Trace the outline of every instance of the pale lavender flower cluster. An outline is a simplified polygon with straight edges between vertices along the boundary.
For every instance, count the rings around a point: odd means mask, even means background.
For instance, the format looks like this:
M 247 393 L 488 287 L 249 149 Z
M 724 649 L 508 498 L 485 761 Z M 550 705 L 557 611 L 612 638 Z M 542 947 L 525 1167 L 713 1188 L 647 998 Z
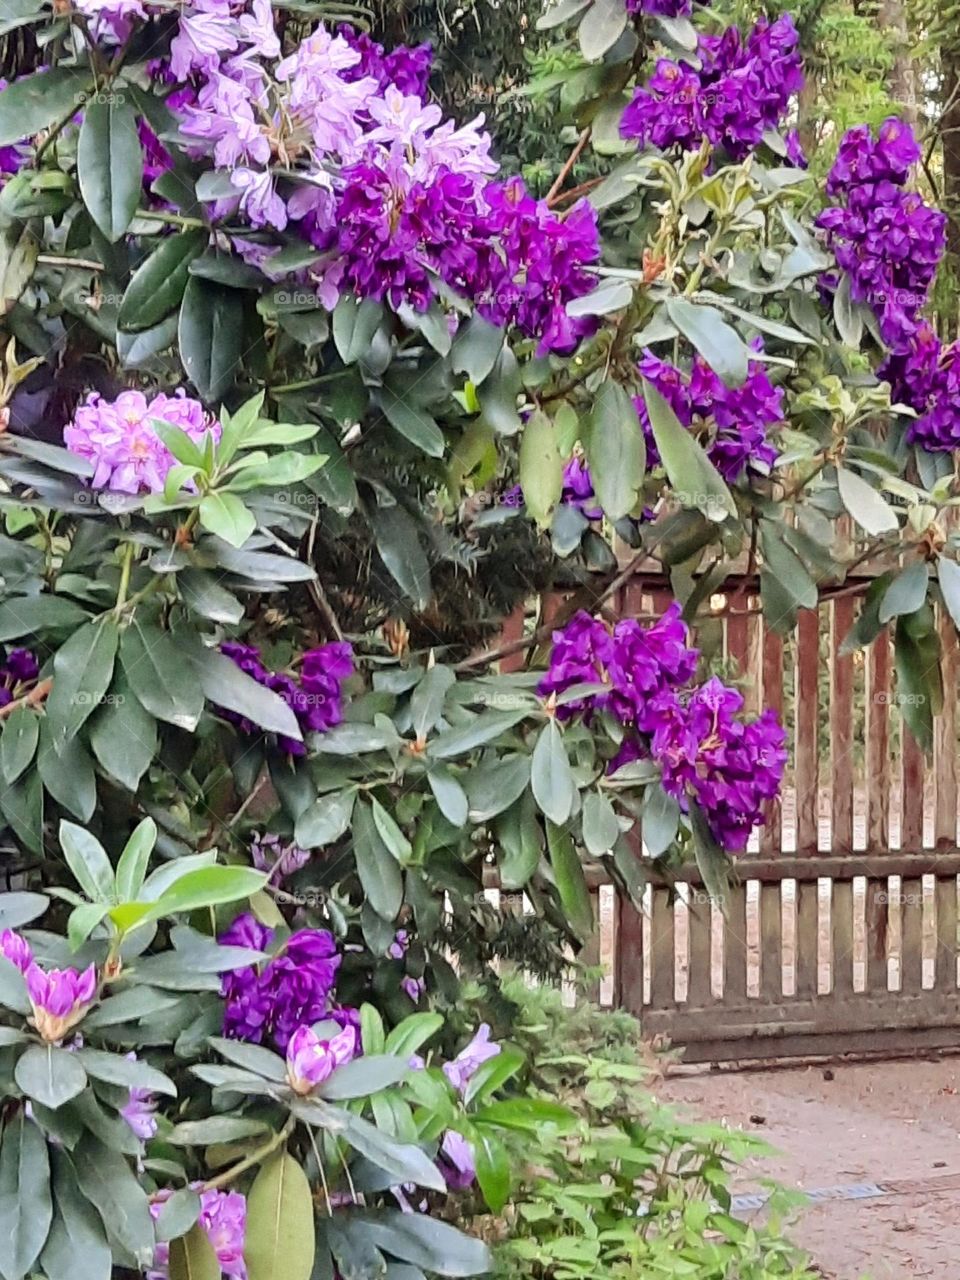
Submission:
M 946 216 L 926 204 L 919 192 L 903 189 L 911 168 L 920 159 L 920 149 L 909 124 L 892 116 L 880 126 L 875 139 L 867 125 L 858 126 L 845 134 L 827 182 L 827 193 L 840 201 L 819 214 L 817 222 L 841 270 L 848 274 L 852 299 L 867 304 L 877 317 L 882 341 L 894 352 L 907 351 L 921 328 L 921 314 L 946 243 Z
M 161 392 L 148 399 L 140 390 L 126 390 L 111 403 L 94 391 L 77 409 L 71 422 L 64 429 L 64 442 L 68 450 L 94 464 L 92 487 L 130 495 L 162 492 L 168 472 L 177 461 L 159 438 L 154 425 L 158 421 L 179 428 L 195 443 L 200 443 L 210 434 L 217 443 L 221 433 L 220 423 L 209 416 L 201 403 L 179 391 L 171 396 Z
M 544 696 L 558 695 L 580 684 L 601 686 L 557 708 L 558 719 L 608 710 L 628 731 L 611 766 L 612 772 L 635 759 L 652 759 L 660 765 L 664 788 L 686 811 L 692 798 L 702 807 L 715 838 L 730 852 L 742 851 L 753 828 L 763 821 L 764 804 L 779 791 L 786 759 L 785 734 L 772 711 L 751 722 L 737 717 L 743 705 L 743 697 L 714 678 L 702 686 L 693 685 L 699 653 L 689 645 L 688 632 L 675 601 L 656 623 L 644 628 L 634 619 L 621 620 L 613 630 L 581 610 L 554 636 L 549 667 L 537 689 Z
M 247 1273 L 244 1255 L 246 1220 L 246 1198 L 238 1192 L 223 1192 L 212 1189 L 200 1192 L 200 1207 L 199 1223 L 214 1249 L 222 1273 L 232 1280 L 246 1280 Z M 146 1272 L 147 1280 L 169 1280 L 170 1243 L 160 1242 L 155 1249 L 151 1268 Z M 155 1220 L 159 1217 L 165 1202 L 172 1194 L 172 1190 L 162 1190 L 151 1198 L 150 1213 Z
M 256 1043 L 268 1042 L 284 1052 L 297 1029 L 328 1017 L 351 1026 L 350 1012 L 341 1012 L 332 1005 L 331 998 L 341 960 L 333 935 L 325 930 L 303 929 L 292 933 L 274 957 L 259 966 L 251 966 L 229 972 L 223 978 L 221 993 L 225 1001 L 223 1029 L 226 1036 Z M 268 951 L 275 938 L 275 931 L 261 924 L 250 913 L 238 917 L 220 937 L 221 944 Z
M 120 1114 L 137 1137 L 144 1142 L 153 1138 L 157 1134 L 158 1124 L 156 1116 L 157 1102 L 155 1095 L 149 1090 L 140 1086 L 133 1086 L 129 1089 L 128 1100 L 120 1109 Z M 137 1062 L 136 1052 L 131 1052 L 126 1055 L 127 1061 Z
M 689 375 L 647 352 L 637 369 L 670 404 L 682 424 L 705 436 L 704 442 L 709 458 L 727 481 L 736 482 L 748 469 L 757 474 L 769 474 L 778 454 L 767 434 L 783 421 L 783 389 L 773 386 L 762 362 L 750 361 L 747 379 L 738 387 L 729 388 L 699 355 L 694 357 Z M 648 466 L 658 465 L 659 456 L 644 398 L 638 395 L 634 402 L 646 437 Z M 754 350 L 762 352 L 762 343 L 756 338 L 753 343 Z
M 636 89 L 632 100 L 622 115 L 620 129 L 622 137 L 662 149 L 677 146 L 685 150 L 697 149 L 705 139 L 738 161 L 758 148 L 767 130 L 778 130 L 803 82 L 798 33 L 789 14 L 782 15 L 772 23 L 762 17 L 744 40 L 736 27 L 729 27 L 722 36 L 700 35 L 698 42 L 699 67 L 660 58 L 650 81 Z
M 502 1047 L 490 1039 L 491 1030 L 488 1024 L 482 1023 L 468 1043 L 457 1055 L 454 1059 L 444 1064 L 442 1070 L 447 1079 L 454 1088 L 462 1094 L 473 1077 L 483 1063 L 499 1055 Z
M 268 670 L 263 662 L 258 648 L 234 640 L 221 644 L 221 651 L 256 681 L 277 693 L 294 712 L 303 734 L 327 732 L 343 720 L 343 684 L 354 674 L 353 649 L 348 642 L 336 642 L 316 647 L 303 654 L 299 670 L 299 681 L 287 673 Z M 246 734 L 259 735 L 263 731 L 247 718 L 226 709 L 219 712 Z M 305 755 L 305 744 L 281 735 L 277 741 L 281 749 L 292 755 Z
M 254 866 L 257 870 L 269 872 L 271 882 L 281 883 L 309 862 L 311 854 L 293 842 L 285 842 L 276 834 L 254 835 L 250 848 L 251 858 Z
M 59 1043 L 74 1026 L 81 1021 L 95 998 L 97 990 L 96 970 L 93 964 L 81 972 L 73 968 L 45 971 L 31 958 L 23 970 L 32 1010 L 31 1021 L 42 1038 L 49 1043 Z M 25 957 L 21 950 L 18 959 L 13 959 L 18 950 L 9 951 L 4 946 L 4 954 L 21 968 Z

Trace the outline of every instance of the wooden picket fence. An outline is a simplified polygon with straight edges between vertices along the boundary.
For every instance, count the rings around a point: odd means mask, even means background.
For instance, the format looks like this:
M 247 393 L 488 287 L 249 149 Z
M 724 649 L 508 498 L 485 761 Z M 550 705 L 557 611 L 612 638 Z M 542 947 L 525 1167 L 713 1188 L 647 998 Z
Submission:
M 598 930 L 580 958 L 605 970 L 592 997 L 639 1015 L 646 1035 L 682 1045 L 687 1062 L 960 1045 L 958 984 L 957 635 L 949 617 L 938 618 L 944 657 L 945 708 L 936 723 L 934 758 L 926 758 L 899 715 L 890 641 L 884 633 L 868 651 L 841 655 L 840 644 L 857 617 L 869 579 L 849 581 L 816 609 L 801 612 L 793 633 L 784 637 L 763 626 L 756 579 L 746 577 L 728 580 L 705 626 L 718 628 L 727 675 L 741 686 L 750 712 L 775 707 L 789 732 L 790 757 L 782 798 L 770 807 L 766 823 L 737 864 L 738 874 L 723 903 L 712 902 L 694 866 L 665 881 L 649 863 L 650 881 L 640 905 L 617 893 L 600 865 L 591 872 Z M 672 598 L 660 578 L 634 578 L 614 603 L 617 615 L 654 619 Z M 519 614 L 504 633 L 516 637 L 524 624 Z M 539 619 L 555 614 L 561 601 L 551 599 Z M 636 848 L 643 859 L 642 831 L 636 832 Z

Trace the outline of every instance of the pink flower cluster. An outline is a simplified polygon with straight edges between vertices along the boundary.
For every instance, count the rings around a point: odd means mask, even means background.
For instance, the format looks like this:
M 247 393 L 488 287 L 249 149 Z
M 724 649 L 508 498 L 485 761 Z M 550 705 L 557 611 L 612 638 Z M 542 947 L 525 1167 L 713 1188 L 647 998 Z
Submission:
M 247 1273 L 244 1255 L 246 1220 L 246 1198 L 239 1192 L 201 1191 L 199 1223 L 213 1247 L 223 1274 L 233 1280 L 246 1280 Z M 152 1266 L 146 1273 L 147 1280 L 169 1280 L 169 1243 L 160 1242 L 155 1249 Z M 155 1220 L 159 1218 L 164 1203 L 172 1194 L 172 1190 L 163 1190 L 153 1197 L 150 1204 L 150 1211 Z
M 78 408 L 71 423 L 64 430 L 64 442 L 69 451 L 94 463 L 93 487 L 129 495 L 162 492 L 168 472 L 176 461 L 157 434 L 154 424 L 159 421 L 180 428 L 194 443 L 201 443 L 210 433 L 216 443 L 220 439 L 221 425 L 206 413 L 202 404 L 179 391 L 172 396 L 160 392 L 149 400 L 140 390 L 123 391 L 114 402 L 106 401 L 97 393 L 92 393 Z

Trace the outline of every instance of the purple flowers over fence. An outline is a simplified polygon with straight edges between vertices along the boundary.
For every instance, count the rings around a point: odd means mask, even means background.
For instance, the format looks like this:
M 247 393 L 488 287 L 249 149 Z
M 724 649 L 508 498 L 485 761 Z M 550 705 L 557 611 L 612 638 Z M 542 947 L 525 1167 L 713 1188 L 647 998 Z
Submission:
M 715 839 L 730 852 L 742 851 L 754 827 L 763 821 L 763 804 L 778 793 L 787 757 L 784 730 L 771 710 L 752 722 L 738 718 L 744 704 L 741 695 L 715 678 L 699 687 L 692 684 L 699 654 L 690 644 L 677 602 L 652 626 L 643 627 L 634 619 L 623 620 L 611 631 L 604 622 L 579 611 L 563 629 L 554 633 L 549 669 L 537 688 L 542 695 L 556 695 L 583 683 L 601 687 L 557 708 L 559 718 L 609 711 L 628 731 L 611 767 L 613 771 L 635 759 L 653 759 L 660 767 L 663 787 L 686 812 L 692 799 L 702 808 Z

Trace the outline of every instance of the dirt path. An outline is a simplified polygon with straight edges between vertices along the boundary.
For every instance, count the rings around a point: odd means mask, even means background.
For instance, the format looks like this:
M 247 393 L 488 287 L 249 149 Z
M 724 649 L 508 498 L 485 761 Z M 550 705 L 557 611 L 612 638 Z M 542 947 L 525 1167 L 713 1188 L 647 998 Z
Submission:
M 724 1122 L 762 1136 L 779 1152 L 773 1159 L 753 1165 L 757 1172 L 806 1191 L 834 1188 L 830 1195 L 807 1206 L 790 1235 L 810 1252 L 828 1280 L 957 1280 L 960 1275 L 960 1057 L 940 1060 L 815 1067 L 759 1072 L 682 1071 L 670 1075 L 656 1091 L 664 1100 L 690 1107 L 698 1118 Z M 864 1184 L 876 1184 L 885 1193 L 862 1199 L 834 1198 Z M 748 1193 L 756 1188 L 748 1169 L 734 1190 Z

